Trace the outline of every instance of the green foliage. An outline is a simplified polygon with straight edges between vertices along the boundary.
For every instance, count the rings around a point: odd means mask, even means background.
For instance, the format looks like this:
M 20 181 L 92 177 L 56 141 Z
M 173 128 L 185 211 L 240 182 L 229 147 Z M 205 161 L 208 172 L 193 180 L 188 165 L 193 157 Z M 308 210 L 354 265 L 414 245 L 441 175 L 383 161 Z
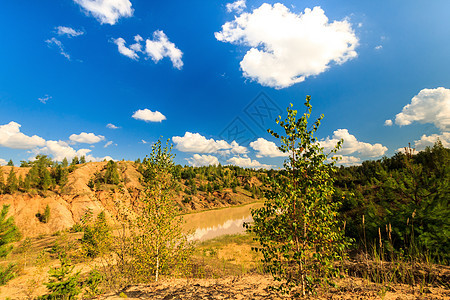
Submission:
M 103 254 L 109 250 L 110 239 L 111 235 L 110 229 L 107 223 L 105 214 L 103 211 L 99 214 L 94 222 L 92 221 L 88 211 L 83 220 L 83 228 L 84 234 L 81 240 L 82 249 L 85 255 L 92 258 L 96 257 Z
M 39 299 L 53 300 L 56 299 L 76 299 L 78 294 L 81 292 L 80 283 L 80 271 L 73 274 L 74 266 L 71 265 L 65 255 L 60 255 L 60 267 L 52 268 L 49 272 L 49 282 L 43 284 L 48 288 L 49 293 L 45 295 L 38 298 Z
M 337 217 L 338 202 L 332 202 L 331 197 L 334 191 L 332 174 L 334 163 L 326 163 L 328 156 L 324 154 L 314 135 L 318 128 L 323 117 L 319 117 L 309 130 L 308 121 L 311 114 L 310 96 L 307 96 L 305 105 L 308 111 L 301 117 L 297 119 L 297 111 L 291 108 L 287 109 L 288 117 L 282 121 L 280 116 L 276 121 L 285 131 L 286 136 L 281 136 L 271 130 L 267 131 L 281 140 L 280 150 L 289 154 L 290 158 L 284 164 L 286 171 L 276 173 L 269 181 L 270 188 L 266 194 L 267 199 L 263 207 L 252 211 L 254 224 L 245 224 L 249 232 L 255 233 L 261 246 L 255 250 L 262 252 L 265 269 L 273 275 L 276 281 L 281 281 L 281 285 L 276 288 L 285 293 L 299 286 L 303 295 L 308 291 L 313 291 L 318 284 L 330 283 L 331 278 L 337 276 L 338 272 L 334 263 L 342 258 L 346 245 L 342 231 L 339 229 Z M 342 141 L 336 145 L 332 153 L 336 153 Z
M 48 204 L 47 205 L 43 213 L 38 212 L 37 214 L 36 212 L 36 217 L 38 218 L 40 222 L 44 223 L 48 223 L 48 222 L 50 218 L 50 208 Z
M 111 160 L 107 163 L 106 167 L 106 171 L 104 177 L 104 182 L 108 184 L 119 184 L 120 182 L 119 174 L 118 171 L 117 167 L 117 163 L 112 160 Z
M 167 144 L 164 148 L 159 140 L 152 147 L 152 153 L 144 162 L 144 174 L 142 182 L 144 189 L 142 198 L 143 204 L 134 223 L 132 232 L 133 248 L 132 263 L 135 269 L 136 280 L 146 282 L 154 280 L 158 281 L 160 275 L 177 272 L 183 269 L 186 264 L 192 250 L 186 234 L 182 231 L 183 219 L 178 216 L 178 210 L 172 196 L 176 183 L 173 179 L 172 172 L 174 167 L 173 160 L 174 156 L 171 152 L 171 147 Z
M 3 285 L 5 285 L 8 281 L 12 279 L 16 276 L 17 266 L 14 264 L 11 263 L 6 266 L 7 267 L 0 266 L 0 286 Z
M 3 205 L 2 209 L 0 213 L 0 258 L 5 256 L 9 254 L 13 247 L 8 244 L 15 241 L 20 237 L 20 235 L 17 227 L 14 222 L 14 218 L 10 217 L 6 218 L 9 210 L 10 205 Z
M 7 164 L 7 166 L 14 166 L 14 164 L 12 160 L 13 159 L 10 159 Z
M 450 221 L 448 217 L 450 213 L 449 203 L 450 195 L 450 149 L 443 148 L 442 143 L 437 142 L 433 147 L 429 147 L 415 155 L 411 148 L 406 148 L 406 153 L 397 153 L 392 157 L 374 161 L 365 161 L 361 166 L 340 168 L 337 174 L 336 187 L 343 200 L 342 212 L 347 224 L 346 235 L 358 239 L 363 236 L 361 229 L 361 220 L 364 214 L 366 222 L 365 233 L 369 242 L 379 239 L 378 230 L 388 227 L 393 228 L 389 234 L 382 229 L 383 245 L 400 253 L 406 253 L 411 256 L 416 256 L 424 252 L 442 263 L 448 263 L 450 259 Z M 364 245 L 365 241 L 361 241 L 359 246 Z
M 12 167 L 9 174 L 7 178 L 6 187 L 6 189 L 5 187 L 7 193 L 12 194 L 17 191 L 19 186 L 15 171 L 14 172 L 14 167 Z
M 8 244 L 15 241 L 19 238 L 19 232 L 16 226 L 15 226 L 13 217 L 6 218 L 9 210 L 9 205 L 3 205 L 2 211 L 0 213 L 0 258 L 5 257 L 10 253 L 13 247 Z M 0 285 L 4 285 L 6 282 L 15 277 L 16 271 L 17 268 L 15 264 L 8 264 L 8 267 L 0 266 Z
M 101 294 L 102 292 L 100 286 L 103 280 L 103 274 L 99 271 L 94 269 L 90 271 L 87 279 L 85 280 L 84 285 L 87 295 L 91 297 L 95 297 Z

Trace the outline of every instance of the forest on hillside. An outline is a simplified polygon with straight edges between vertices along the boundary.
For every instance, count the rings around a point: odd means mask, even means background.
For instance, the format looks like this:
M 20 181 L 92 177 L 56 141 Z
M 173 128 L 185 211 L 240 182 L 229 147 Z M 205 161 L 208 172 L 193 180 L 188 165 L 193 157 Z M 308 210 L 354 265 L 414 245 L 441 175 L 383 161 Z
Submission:
M 360 166 L 336 167 L 333 174 L 335 191 L 333 200 L 340 203 L 340 217 L 345 223 L 345 235 L 354 240 L 353 249 L 361 249 L 369 244 L 374 246 L 381 239 L 387 252 L 405 248 L 420 253 L 425 249 L 430 256 L 442 263 L 448 264 L 450 257 L 450 210 L 449 206 L 450 192 L 450 149 L 446 148 L 439 141 L 433 146 L 415 154 L 411 148 L 405 148 L 405 152 L 397 152 L 393 157 L 384 157 L 378 160 L 364 161 Z M 257 199 L 262 199 L 267 191 L 269 179 L 279 173 L 284 174 L 285 170 L 257 170 L 231 166 L 214 165 L 198 167 L 176 165 L 171 172 L 176 183 L 174 187 L 176 193 L 183 195 L 183 203 L 189 203 L 193 197 L 202 195 L 214 202 L 214 192 L 220 192 L 226 189 L 236 193 L 238 189 Z M 55 162 L 45 155 L 38 155 L 34 161 L 22 161 L 21 166 L 29 169 L 25 176 L 17 177 L 13 167 L 6 175 L 6 181 L 0 175 L 0 194 L 33 193 L 49 191 L 61 192 L 67 182 L 67 175 L 86 162 L 85 158 L 74 158 L 70 164 L 65 160 L 60 163 Z M 123 186 L 124 180 L 120 175 L 119 162 L 109 161 L 101 172 L 95 173 L 87 185 L 93 189 L 101 189 L 106 187 Z M 145 159 L 133 162 L 137 170 L 145 177 Z

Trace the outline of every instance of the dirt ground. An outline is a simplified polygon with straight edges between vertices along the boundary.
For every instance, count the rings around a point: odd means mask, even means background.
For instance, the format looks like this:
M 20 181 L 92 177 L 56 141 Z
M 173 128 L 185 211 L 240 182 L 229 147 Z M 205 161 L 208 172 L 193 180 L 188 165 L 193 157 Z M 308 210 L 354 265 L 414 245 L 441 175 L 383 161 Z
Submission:
M 172 279 L 164 280 L 158 284 L 134 286 L 124 289 L 121 293 L 105 295 L 99 299 L 156 299 L 166 300 L 173 299 L 257 299 L 293 299 L 289 296 L 280 296 L 268 289 L 268 286 L 274 283 L 270 276 L 258 275 L 244 275 L 246 276 L 230 277 L 215 279 L 197 279 L 193 280 L 179 279 Z M 338 287 L 326 290 L 319 290 L 316 295 L 308 295 L 306 299 L 391 299 L 395 300 L 422 299 L 450 299 L 450 290 L 441 288 L 432 288 L 420 289 L 420 286 L 413 287 L 399 284 L 388 287 L 384 287 L 373 283 L 369 283 L 363 279 L 351 277 L 337 281 Z

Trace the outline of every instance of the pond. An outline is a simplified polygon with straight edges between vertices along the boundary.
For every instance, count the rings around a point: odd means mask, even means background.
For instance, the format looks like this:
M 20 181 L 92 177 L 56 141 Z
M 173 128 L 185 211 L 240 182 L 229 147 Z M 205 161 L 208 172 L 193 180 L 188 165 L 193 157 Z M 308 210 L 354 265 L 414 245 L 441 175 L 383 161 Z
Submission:
M 193 235 L 192 240 L 202 241 L 212 239 L 223 235 L 243 233 L 245 229 L 243 226 L 244 222 L 252 222 L 251 210 L 257 208 L 262 207 L 264 203 L 253 203 L 243 206 L 235 207 L 206 211 L 185 215 L 183 216 L 186 222 L 185 228 L 193 231 Z

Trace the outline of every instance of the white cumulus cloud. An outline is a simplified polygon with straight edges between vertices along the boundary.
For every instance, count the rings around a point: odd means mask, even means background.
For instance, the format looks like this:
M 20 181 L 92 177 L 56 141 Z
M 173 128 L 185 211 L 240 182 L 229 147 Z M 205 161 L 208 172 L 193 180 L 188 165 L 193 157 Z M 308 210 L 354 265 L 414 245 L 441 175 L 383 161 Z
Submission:
M 414 122 L 425 123 L 431 123 L 433 124 L 442 131 L 450 131 L 450 89 L 440 87 L 435 89 L 422 89 L 419 94 L 413 97 L 410 104 L 406 105 L 399 114 L 396 115 L 395 119 L 395 123 L 400 126 L 409 125 Z
M 236 1 L 231 3 L 227 3 L 226 6 L 227 11 L 230 12 L 236 11 L 238 13 L 242 13 L 242 12 L 246 7 L 246 1 L 244 0 L 238 0 Z
M 337 143 L 340 139 L 344 139 L 344 142 L 341 148 L 338 152 L 341 155 L 347 155 L 355 153 L 359 153 L 361 156 L 370 157 L 378 157 L 384 155 L 388 148 L 378 143 L 373 144 L 362 142 L 357 140 L 355 136 L 350 134 L 347 129 L 338 129 L 333 132 L 332 138 L 328 137 L 325 139 L 319 142 L 326 152 L 332 150 Z
M 320 7 L 308 8 L 302 14 L 295 14 L 282 4 L 278 3 L 272 5 L 265 3 L 250 13 L 243 13 L 232 21 L 224 24 L 221 31 L 215 33 L 216 40 L 251 47 L 239 64 L 245 77 L 255 80 L 262 85 L 277 88 L 284 88 L 303 81 L 309 76 L 317 75 L 327 70 L 332 63 L 341 64 L 357 56 L 355 49 L 358 44 L 358 39 L 355 34 L 350 23 L 346 20 L 329 22 L 328 18 Z
M 126 45 L 126 41 L 122 38 L 113 39 L 113 41 L 118 47 L 118 51 L 122 54 L 134 60 L 138 60 L 140 58 L 139 54 L 143 54 L 146 59 L 151 58 L 156 64 L 165 57 L 169 58 L 176 69 L 181 69 L 183 65 L 182 57 L 184 53 L 179 49 L 178 49 L 174 43 L 170 42 L 166 34 L 162 30 L 158 30 L 153 33 L 153 39 L 148 39 L 144 40 L 139 34 L 134 37 L 135 43 L 127 47 Z M 142 45 L 143 41 L 145 45 Z
M 447 148 L 450 148 L 450 132 L 444 132 L 441 134 L 433 134 L 429 136 L 428 136 L 424 134 L 420 139 L 415 141 L 415 148 L 417 151 L 421 151 L 425 149 L 427 147 L 433 147 L 434 144 L 439 140 L 441 141 L 443 146 Z
M 217 157 L 210 155 L 205 155 L 207 154 L 202 155 L 198 154 L 195 154 L 190 158 L 185 159 L 192 165 L 192 166 L 197 167 L 212 165 L 218 165 L 219 163 L 219 161 Z
M 284 153 L 278 149 L 278 148 L 274 142 L 268 141 L 263 138 L 258 138 L 257 140 L 250 143 L 250 147 L 251 147 L 256 151 L 257 151 L 256 157 L 260 158 L 265 156 L 270 157 L 285 157 L 289 155 L 288 153 Z
M 274 166 L 271 165 L 263 164 L 256 160 L 252 160 L 252 159 L 248 157 L 244 157 L 236 156 L 227 160 L 227 162 L 233 165 L 245 168 L 250 168 L 259 169 L 263 168 L 266 169 L 270 169 Z
M 153 40 L 148 39 L 146 40 L 145 51 L 149 57 L 151 57 L 154 62 L 158 62 L 165 57 L 169 57 L 172 62 L 173 66 L 178 69 L 181 69 L 183 65 L 182 58 L 183 53 L 176 47 L 174 43 L 170 42 L 164 32 L 160 30 L 154 32 L 153 36 Z
M 385 121 L 384 125 L 387 126 L 392 126 L 393 124 L 392 120 L 389 119 Z
M 3 166 L 7 164 L 7 161 L 3 159 L 0 159 L 0 166 Z
M 220 140 L 208 139 L 200 134 L 198 133 L 185 132 L 185 134 L 183 137 L 177 136 L 172 137 L 172 141 L 174 142 L 176 149 L 182 152 L 212 153 L 217 152 L 221 150 L 229 150 L 233 148 L 229 143 L 224 140 Z
M 77 30 L 70 27 L 63 26 L 59 26 L 54 29 L 56 29 L 56 33 L 60 36 L 64 36 L 64 35 L 71 38 L 72 37 L 76 37 L 84 34 L 84 31 L 82 30 Z
M 351 156 L 336 155 L 332 157 L 336 157 L 340 159 L 337 160 L 337 165 L 353 166 L 362 164 L 361 163 L 361 159 L 357 157 Z
M 95 135 L 94 133 L 90 133 L 82 132 L 81 133 L 77 135 L 75 134 L 70 135 L 69 139 L 74 142 L 81 143 L 93 144 L 105 140 L 105 137 L 100 135 Z
M 128 0 L 74 0 L 74 2 L 80 5 L 85 11 L 93 16 L 102 24 L 107 24 L 114 25 L 120 17 L 131 17 L 133 14 L 132 3 Z
M 130 58 L 134 60 L 138 60 L 139 58 L 139 57 L 135 50 L 132 49 L 125 46 L 126 43 L 124 39 L 122 38 L 116 38 L 118 39 L 113 39 L 113 42 L 118 46 L 118 50 L 121 54 Z
M 29 136 L 23 134 L 20 130 L 21 125 L 13 121 L 4 125 L 0 125 L 0 146 L 9 148 L 18 149 L 32 149 L 32 148 L 45 145 L 45 140 L 37 135 Z
M 166 118 L 163 114 L 158 111 L 156 111 L 154 112 L 148 109 L 144 109 L 142 110 L 140 109 L 133 113 L 132 118 L 139 120 L 142 120 L 146 122 L 161 122 L 164 120 L 166 120 Z

